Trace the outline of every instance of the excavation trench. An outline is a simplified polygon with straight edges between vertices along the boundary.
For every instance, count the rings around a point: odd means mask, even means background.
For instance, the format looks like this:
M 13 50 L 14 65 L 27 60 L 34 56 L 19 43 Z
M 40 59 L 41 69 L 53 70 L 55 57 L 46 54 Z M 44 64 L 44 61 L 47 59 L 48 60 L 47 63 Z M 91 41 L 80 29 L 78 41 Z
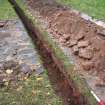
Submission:
M 24 14 L 24 13 L 19 6 L 18 6 L 16 2 L 12 0 L 9 0 L 9 1 L 13 6 L 18 15 L 22 21 L 28 32 L 39 53 L 43 61 L 43 65 L 44 65 L 48 72 L 48 75 L 52 85 L 57 95 L 59 95 L 63 100 L 63 104 L 66 105 L 91 105 L 86 99 L 86 97 L 83 97 L 83 96 L 76 87 L 73 82 L 67 74 L 64 69 L 63 62 L 60 61 L 54 54 L 52 49 L 48 46 L 48 42 L 43 40 L 43 37 L 42 37 L 40 32 L 33 24 Z

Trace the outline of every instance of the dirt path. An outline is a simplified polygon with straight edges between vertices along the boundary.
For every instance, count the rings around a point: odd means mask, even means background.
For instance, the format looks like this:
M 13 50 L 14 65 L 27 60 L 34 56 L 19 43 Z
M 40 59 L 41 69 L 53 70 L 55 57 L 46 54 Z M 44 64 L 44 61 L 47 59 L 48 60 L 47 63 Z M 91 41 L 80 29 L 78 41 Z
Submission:
M 42 22 L 43 24 L 47 23 L 45 28 L 46 28 L 49 33 L 61 44 L 63 45 L 61 46 L 65 46 L 72 51 L 72 55 L 74 59 L 75 67 L 75 68 L 78 72 L 82 74 L 89 84 L 104 101 L 105 97 L 105 51 L 104 47 L 105 43 L 105 29 L 104 29 L 89 21 L 83 19 L 79 16 L 72 12 L 68 9 L 64 7 L 59 5 L 52 0 L 31 0 L 28 4 L 31 8 L 32 9 L 38 12 L 40 17 L 38 17 L 40 21 L 44 21 Z M 33 15 L 35 15 L 34 11 L 33 13 L 32 11 Z

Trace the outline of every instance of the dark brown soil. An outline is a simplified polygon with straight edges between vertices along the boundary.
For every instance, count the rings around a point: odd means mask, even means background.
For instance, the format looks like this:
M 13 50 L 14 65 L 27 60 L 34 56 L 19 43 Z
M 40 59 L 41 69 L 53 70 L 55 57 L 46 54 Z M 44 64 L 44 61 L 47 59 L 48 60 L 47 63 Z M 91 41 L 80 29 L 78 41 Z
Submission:
M 85 97 L 83 98 L 80 94 L 77 88 L 77 91 L 75 87 L 74 89 L 75 86 L 73 86 L 73 82 L 68 79 L 67 78 L 62 72 L 59 67 L 62 67 L 63 70 L 63 68 L 62 63 L 57 60 L 54 56 L 52 52 L 44 42 L 42 43 L 40 40 L 39 42 L 39 48 L 40 48 L 39 52 L 41 53 L 43 61 L 44 61 L 44 64 L 48 71 L 48 75 L 51 82 L 56 93 L 61 97 L 62 97 L 63 101 L 63 105 L 87 105 L 87 103 Z
M 59 39 L 59 42 L 63 44 L 62 45 L 69 47 L 71 50 L 72 48 L 72 52 L 75 58 L 75 62 L 77 66 L 78 70 L 83 70 L 88 72 L 89 73 L 95 73 L 95 74 L 98 78 L 96 84 L 98 86 L 105 86 L 105 48 L 104 50 L 105 42 L 105 29 L 104 29 L 89 21 L 83 19 L 79 16 L 76 14 L 72 12 L 70 12 L 70 10 L 59 5 L 55 2 L 52 0 L 30 0 L 32 1 L 28 2 L 29 6 L 31 6 L 31 8 L 39 12 L 43 18 L 47 20 L 48 24 L 48 30 L 52 33 L 54 38 Z

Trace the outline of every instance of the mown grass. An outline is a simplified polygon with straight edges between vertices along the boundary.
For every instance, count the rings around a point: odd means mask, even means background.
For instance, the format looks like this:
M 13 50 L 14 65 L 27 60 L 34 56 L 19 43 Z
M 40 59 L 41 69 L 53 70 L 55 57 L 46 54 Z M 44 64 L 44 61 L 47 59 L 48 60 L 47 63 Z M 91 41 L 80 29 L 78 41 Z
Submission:
M 73 8 L 85 13 L 91 16 L 96 19 L 101 19 L 105 21 L 105 0 L 55 0 L 63 4 L 65 4 Z
M 11 19 L 16 18 L 16 15 L 14 11 L 8 1 L 9 0 L 0 0 L 0 20 Z
M 15 88 L 10 88 L 10 86 L 9 85 L 4 88 L 0 89 L 0 105 L 61 105 L 61 101 L 59 99 L 54 93 L 53 89 L 52 89 L 47 77 L 46 73 L 44 73 L 39 76 L 37 75 L 33 75 L 28 78 L 25 77 L 22 81 L 17 82 L 17 88 L 13 89 Z

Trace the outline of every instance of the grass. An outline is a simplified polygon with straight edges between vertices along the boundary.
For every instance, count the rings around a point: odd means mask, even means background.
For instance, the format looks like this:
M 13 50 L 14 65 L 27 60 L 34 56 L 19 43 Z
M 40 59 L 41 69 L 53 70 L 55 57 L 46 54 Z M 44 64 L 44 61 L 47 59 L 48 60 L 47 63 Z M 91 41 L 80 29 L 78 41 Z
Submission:
M 7 86 L 4 88 L 0 89 L 0 105 L 61 105 L 61 101 L 59 99 L 54 93 L 48 80 L 48 78 L 46 74 L 47 73 L 44 73 L 39 76 L 37 75 L 33 75 L 28 78 L 25 78 L 21 81 L 17 82 L 17 86 L 19 86 L 15 89 L 11 88 L 8 86 Z
M 15 18 L 16 18 L 16 15 L 13 9 L 11 8 L 13 7 L 9 4 L 8 0 L 0 0 L 0 20 L 10 19 Z
M 105 0 L 55 0 L 63 4 L 65 4 L 73 8 L 85 13 L 91 16 L 96 19 L 104 20 L 105 22 Z

